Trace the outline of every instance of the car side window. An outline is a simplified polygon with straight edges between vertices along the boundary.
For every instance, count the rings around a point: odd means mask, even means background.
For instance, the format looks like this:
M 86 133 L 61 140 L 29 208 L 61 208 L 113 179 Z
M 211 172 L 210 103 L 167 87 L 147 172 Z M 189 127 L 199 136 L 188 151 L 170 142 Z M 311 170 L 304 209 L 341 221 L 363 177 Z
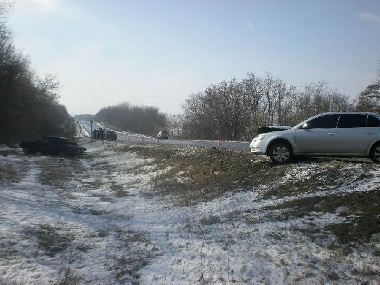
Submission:
M 341 128 L 353 128 L 366 127 L 367 119 L 367 115 L 359 114 L 342 114 L 339 119 L 338 127 Z
M 366 126 L 369 127 L 379 127 L 380 125 L 379 119 L 371 115 L 368 115 L 367 122 Z
M 307 123 L 308 127 L 308 129 L 321 128 L 336 128 L 339 115 L 337 114 L 327 114 L 313 119 Z

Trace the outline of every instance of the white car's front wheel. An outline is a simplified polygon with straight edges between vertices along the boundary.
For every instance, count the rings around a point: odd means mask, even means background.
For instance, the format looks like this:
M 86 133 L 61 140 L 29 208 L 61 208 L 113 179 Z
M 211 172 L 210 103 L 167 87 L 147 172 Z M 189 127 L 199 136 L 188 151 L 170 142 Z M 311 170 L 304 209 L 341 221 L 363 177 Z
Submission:
M 279 143 L 274 143 L 270 148 L 269 155 L 271 159 L 274 163 L 281 164 L 282 164 L 286 163 L 290 161 L 292 157 L 292 151 L 291 147 L 287 144 L 286 143 L 278 142 Z

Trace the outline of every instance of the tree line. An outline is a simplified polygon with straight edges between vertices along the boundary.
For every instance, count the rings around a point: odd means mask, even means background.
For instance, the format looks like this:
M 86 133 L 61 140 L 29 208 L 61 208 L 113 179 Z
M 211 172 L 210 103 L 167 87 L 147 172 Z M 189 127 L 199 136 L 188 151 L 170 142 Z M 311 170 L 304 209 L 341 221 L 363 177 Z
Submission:
M 248 73 L 246 78 L 240 81 L 233 79 L 208 86 L 204 91 L 193 94 L 188 98 L 183 106 L 182 125 L 182 135 L 189 138 L 208 139 L 225 139 L 236 140 L 251 139 L 256 133 L 258 127 L 264 125 L 283 125 L 292 126 L 307 118 L 320 113 L 336 111 L 366 111 L 379 112 L 380 100 L 379 96 L 380 80 L 376 83 L 367 87 L 359 96 L 356 102 L 352 102 L 349 97 L 336 90 L 329 87 L 326 82 L 311 83 L 300 89 L 268 74 L 263 77 L 258 76 L 253 73 Z
M 73 137 L 75 133 L 75 126 L 73 118 L 69 115 L 65 107 L 58 102 L 58 97 L 59 84 L 54 76 L 48 75 L 43 78 L 36 76 L 30 66 L 29 60 L 22 54 L 16 50 L 12 40 L 12 34 L 6 24 L 6 16 L 11 5 L 3 1 L 0 5 L 0 115 L 0 143 L 12 144 L 28 138 L 35 138 L 44 135 L 55 135 L 60 136 Z
M 257 76 L 253 73 L 248 73 L 246 78 L 240 81 L 233 79 L 208 86 L 205 91 L 190 95 L 182 107 L 184 113 L 177 115 L 171 115 L 160 113 L 157 107 L 132 106 L 128 103 L 123 103 L 113 106 L 103 108 L 94 116 L 90 118 L 95 120 L 105 122 L 118 129 L 154 136 L 159 130 L 168 129 L 171 136 L 194 139 L 210 139 L 249 140 L 256 135 L 258 126 L 269 125 L 283 125 L 292 126 L 307 118 L 320 113 L 334 111 L 357 111 L 380 112 L 380 73 L 378 81 L 370 85 L 353 101 L 347 96 L 335 89 L 330 88 L 326 82 L 311 83 L 300 89 L 286 83 L 268 73 L 263 77 Z M 86 118 L 91 115 L 82 115 Z
M 95 120 L 105 122 L 120 130 L 126 130 L 131 132 L 155 136 L 159 130 L 166 128 L 167 124 L 167 116 L 163 113 L 159 112 L 159 109 L 155 107 L 139 106 L 134 106 L 127 103 L 123 103 L 116 105 L 102 108 L 95 116 Z

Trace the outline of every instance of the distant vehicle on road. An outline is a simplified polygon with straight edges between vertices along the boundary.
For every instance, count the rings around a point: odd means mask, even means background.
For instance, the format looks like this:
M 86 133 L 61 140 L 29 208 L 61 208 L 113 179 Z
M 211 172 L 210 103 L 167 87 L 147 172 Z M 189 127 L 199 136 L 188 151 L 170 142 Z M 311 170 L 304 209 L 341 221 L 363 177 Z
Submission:
M 110 130 L 106 130 L 102 128 L 96 128 L 98 129 L 93 130 L 92 134 L 92 138 L 95 139 L 103 140 L 116 141 L 117 139 L 117 135 L 115 131 Z
M 101 128 L 96 128 L 98 129 L 93 130 L 92 134 L 92 138 L 95 139 L 104 139 L 104 132 L 106 131 Z
M 157 138 L 160 139 L 168 139 L 169 137 L 169 133 L 166 131 L 159 131 L 157 135 Z
M 287 130 L 265 133 L 261 133 L 252 140 L 250 147 L 252 153 L 268 155 L 274 163 L 285 163 L 291 160 L 293 156 L 330 156 L 353 157 L 370 157 L 375 163 L 380 163 L 380 114 L 372 113 L 346 112 L 333 112 L 322 114 L 312 117 L 292 128 Z
M 117 139 L 117 135 L 115 131 L 110 130 L 106 130 L 104 133 L 104 139 L 112 141 L 116 141 Z
M 22 141 L 19 145 L 23 150 L 27 154 L 32 154 L 37 153 L 53 155 L 67 155 L 74 156 L 83 154 L 87 149 L 83 147 L 74 142 L 70 141 L 68 138 L 51 136 L 44 136 L 37 140 Z

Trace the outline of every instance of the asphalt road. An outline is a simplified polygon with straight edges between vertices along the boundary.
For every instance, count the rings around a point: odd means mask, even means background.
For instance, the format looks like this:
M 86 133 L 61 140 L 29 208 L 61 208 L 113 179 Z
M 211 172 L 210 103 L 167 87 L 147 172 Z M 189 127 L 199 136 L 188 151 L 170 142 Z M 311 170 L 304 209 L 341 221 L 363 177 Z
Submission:
M 118 137 L 118 141 L 148 142 L 153 143 L 168 144 L 187 145 L 191 146 L 210 147 L 208 148 L 217 147 L 245 151 L 249 152 L 249 142 L 224 141 L 200 140 L 191 140 L 171 139 L 170 136 L 168 140 L 157 140 L 157 138 L 146 136 L 144 135 L 134 134 L 126 132 L 117 132 Z M 81 126 L 88 132 L 89 136 L 91 131 L 91 125 L 89 121 L 80 121 Z M 104 128 L 101 124 L 94 122 L 92 126 L 92 130 L 100 127 Z

